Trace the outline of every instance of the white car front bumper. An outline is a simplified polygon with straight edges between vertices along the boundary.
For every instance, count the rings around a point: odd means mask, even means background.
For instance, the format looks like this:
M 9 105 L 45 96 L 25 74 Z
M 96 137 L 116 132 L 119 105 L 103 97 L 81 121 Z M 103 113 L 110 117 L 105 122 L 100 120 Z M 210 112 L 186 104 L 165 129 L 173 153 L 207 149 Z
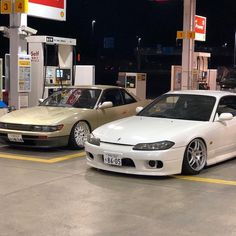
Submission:
M 100 143 L 100 146 L 93 145 L 87 142 L 85 145 L 85 148 L 87 160 L 87 164 L 93 167 L 104 170 L 122 173 L 139 175 L 162 176 L 177 174 L 181 173 L 182 169 L 183 155 L 184 157 L 185 147 L 176 148 L 172 148 L 167 150 L 157 151 L 142 151 L 132 150 L 133 146 L 119 145 L 107 143 Z M 121 157 L 122 161 L 122 166 L 119 166 L 107 164 L 104 163 L 104 153 L 117 154 Z M 152 161 L 158 161 L 156 166 L 152 168 L 149 164 L 150 159 Z

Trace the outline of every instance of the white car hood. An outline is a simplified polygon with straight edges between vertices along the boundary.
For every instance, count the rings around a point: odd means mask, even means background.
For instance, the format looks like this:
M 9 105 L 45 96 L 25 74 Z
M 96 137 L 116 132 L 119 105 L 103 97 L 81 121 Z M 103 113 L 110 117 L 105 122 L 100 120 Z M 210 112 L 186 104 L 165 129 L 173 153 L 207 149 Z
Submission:
M 193 121 L 172 119 L 133 116 L 133 117 L 126 118 L 115 121 L 104 125 L 96 129 L 93 133 L 96 137 L 100 138 L 101 141 L 105 142 L 121 144 L 134 145 L 138 143 L 142 143 L 162 141 L 167 140 L 175 142 L 178 141 L 178 146 L 184 143 L 180 142 L 179 136 L 183 140 L 185 139 L 187 134 L 191 134 L 195 131 L 199 129 L 199 127 L 203 125 L 208 122 Z

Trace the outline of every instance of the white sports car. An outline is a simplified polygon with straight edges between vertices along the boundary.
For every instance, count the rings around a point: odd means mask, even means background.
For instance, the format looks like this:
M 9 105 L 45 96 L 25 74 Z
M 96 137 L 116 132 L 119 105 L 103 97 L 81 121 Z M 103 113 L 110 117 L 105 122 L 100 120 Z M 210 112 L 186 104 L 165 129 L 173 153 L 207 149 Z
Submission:
M 104 125 L 94 130 L 88 139 L 85 147 L 88 165 L 100 169 L 122 173 L 146 175 L 169 175 L 182 173 L 185 174 L 198 174 L 205 166 L 214 164 L 236 156 L 236 94 L 228 92 L 199 90 L 200 91 L 181 91 L 169 92 L 159 97 L 141 111 L 135 116 L 118 120 Z

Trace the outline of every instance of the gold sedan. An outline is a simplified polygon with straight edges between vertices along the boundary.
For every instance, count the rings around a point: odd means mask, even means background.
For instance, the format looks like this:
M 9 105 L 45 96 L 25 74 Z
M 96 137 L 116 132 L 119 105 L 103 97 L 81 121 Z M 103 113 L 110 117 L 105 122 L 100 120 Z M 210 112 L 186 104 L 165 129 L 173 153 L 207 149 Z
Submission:
M 83 148 L 88 135 L 91 131 L 105 123 L 118 119 L 133 115 L 135 114 L 136 107 L 148 105 L 149 101 L 145 100 L 141 101 L 125 89 L 120 87 L 100 85 L 94 86 L 77 86 L 64 88 L 50 96 L 38 106 L 17 110 L 0 117 L 0 141 L 11 145 L 20 146 L 50 147 L 69 146 L 73 148 Z

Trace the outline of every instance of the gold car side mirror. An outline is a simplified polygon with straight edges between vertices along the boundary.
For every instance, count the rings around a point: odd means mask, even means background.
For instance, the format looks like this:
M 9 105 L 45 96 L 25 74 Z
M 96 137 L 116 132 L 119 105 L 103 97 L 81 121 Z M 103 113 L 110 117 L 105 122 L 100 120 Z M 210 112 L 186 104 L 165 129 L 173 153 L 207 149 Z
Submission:
M 144 109 L 142 108 L 144 107 L 138 106 L 140 107 L 136 107 L 136 114 L 137 114 Z
M 100 104 L 98 108 L 100 109 L 104 109 L 113 107 L 113 103 L 110 101 L 105 101 L 107 102 L 102 102 L 104 103 Z

